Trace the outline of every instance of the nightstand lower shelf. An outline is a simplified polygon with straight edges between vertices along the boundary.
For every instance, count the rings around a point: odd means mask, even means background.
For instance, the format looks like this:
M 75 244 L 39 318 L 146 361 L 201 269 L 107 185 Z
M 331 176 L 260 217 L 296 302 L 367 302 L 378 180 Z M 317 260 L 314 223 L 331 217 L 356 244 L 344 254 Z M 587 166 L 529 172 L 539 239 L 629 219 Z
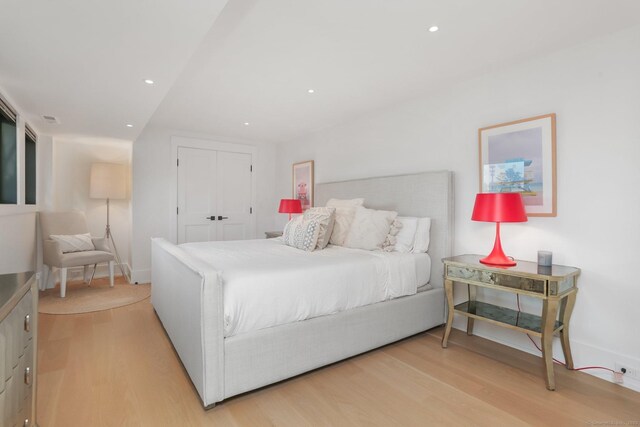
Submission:
M 542 336 L 542 317 L 533 314 L 522 312 L 492 304 L 476 301 L 474 302 L 468 301 L 454 306 L 454 312 L 467 317 L 484 320 L 514 329 L 518 331 L 540 337 Z M 555 333 L 563 327 L 562 322 L 556 321 L 554 328 Z

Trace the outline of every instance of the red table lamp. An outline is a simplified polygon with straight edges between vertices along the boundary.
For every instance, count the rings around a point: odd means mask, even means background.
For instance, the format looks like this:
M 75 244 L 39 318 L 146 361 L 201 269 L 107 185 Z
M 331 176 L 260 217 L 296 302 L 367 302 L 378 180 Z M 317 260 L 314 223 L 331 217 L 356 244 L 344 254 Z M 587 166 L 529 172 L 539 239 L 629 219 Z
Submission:
M 500 235 L 500 222 L 526 222 L 527 218 L 523 202 L 520 193 L 479 193 L 476 197 L 473 213 L 471 219 L 475 221 L 496 222 L 496 236 L 493 250 L 488 256 L 480 260 L 480 262 L 488 265 L 503 266 L 515 266 L 516 262 L 504 254 L 501 244 Z
M 280 213 L 289 213 L 289 220 L 291 220 L 291 214 L 298 213 L 302 213 L 302 207 L 300 199 L 281 199 L 278 211 Z

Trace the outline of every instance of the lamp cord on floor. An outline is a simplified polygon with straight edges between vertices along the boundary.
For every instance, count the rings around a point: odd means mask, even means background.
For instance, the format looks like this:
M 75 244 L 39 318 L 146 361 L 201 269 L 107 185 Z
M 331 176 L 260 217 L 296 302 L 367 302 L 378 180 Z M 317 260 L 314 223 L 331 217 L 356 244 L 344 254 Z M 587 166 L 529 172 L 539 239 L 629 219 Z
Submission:
M 595 369 L 600 369 L 609 371 L 613 373 L 618 373 L 614 370 L 606 367 L 598 366 L 589 366 L 577 368 L 568 368 L 565 363 L 553 358 L 554 363 L 564 366 L 568 369 L 574 371 L 590 370 Z M 538 350 L 542 353 L 542 350 L 538 344 L 533 339 L 529 334 L 526 334 L 529 339 Z M 519 296 L 519 294 L 516 294 L 517 300 L 517 308 L 519 314 L 521 311 Z M 620 374 L 624 374 L 621 371 Z

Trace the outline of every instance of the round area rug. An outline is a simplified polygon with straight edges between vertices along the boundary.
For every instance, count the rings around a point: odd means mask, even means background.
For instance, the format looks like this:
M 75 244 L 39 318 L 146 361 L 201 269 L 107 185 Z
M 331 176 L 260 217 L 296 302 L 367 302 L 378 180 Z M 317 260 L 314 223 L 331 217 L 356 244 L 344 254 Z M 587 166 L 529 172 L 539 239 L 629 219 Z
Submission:
M 113 288 L 109 287 L 108 280 L 96 280 L 89 286 L 83 282 L 69 283 L 67 286 L 65 299 L 60 297 L 59 284 L 56 288 L 46 290 L 40 293 L 38 312 L 47 314 L 75 314 L 93 312 L 115 308 L 135 303 L 149 297 L 151 292 L 150 284 L 133 285 L 116 283 Z

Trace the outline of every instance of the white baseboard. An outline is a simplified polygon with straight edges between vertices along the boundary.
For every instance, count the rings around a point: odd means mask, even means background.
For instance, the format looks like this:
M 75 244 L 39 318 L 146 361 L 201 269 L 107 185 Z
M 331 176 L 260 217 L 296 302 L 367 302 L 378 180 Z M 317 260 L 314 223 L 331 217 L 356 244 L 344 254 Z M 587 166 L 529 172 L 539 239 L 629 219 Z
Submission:
M 575 368 L 586 366 L 600 366 L 614 369 L 616 363 L 625 363 L 632 367 L 640 367 L 640 359 L 625 355 L 618 354 L 571 338 L 572 354 Z M 474 335 L 541 357 L 540 353 L 524 334 L 495 326 L 484 322 L 475 322 Z M 614 383 L 613 374 L 607 370 L 595 369 L 580 371 L 605 380 Z M 626 377 L 621 385 L 632 390 L 640 392 L 640 379 Z M 562 350 L 559 338 L 555 336 L 553 346 L 553 354 L 556 359 L 563 361 Z M 466 320 L 456 319 L 453 327 L 466 332 Z M 539 339 L 534 338 L 539 345 Z
M 630 367 L 640 368 L 640 358 L 620 354 L 586 343 L 576 340 L 571 340 L 572 352 L 574 356 L 574 364 L 576 367 L 585 366 L 602 366 L 614 369 L 616 363 L 625 364 Z M 623 377 L 624 382 L 622 385 L 627 388 L 640 392 L 640 378 L 628 377 Z M 604 370 L 588 370 L 581 371 L 606 380 L 610 382 L 614 382 L 611 372 Z
M 131 273 L 131 281 L 132 283 L 136 283 L 136 282 L 140 284 L 145 283 L 150 283 L 151 281 L 151 271 L 150 269 L 146 269 L 144 270 L 133 270 Z

